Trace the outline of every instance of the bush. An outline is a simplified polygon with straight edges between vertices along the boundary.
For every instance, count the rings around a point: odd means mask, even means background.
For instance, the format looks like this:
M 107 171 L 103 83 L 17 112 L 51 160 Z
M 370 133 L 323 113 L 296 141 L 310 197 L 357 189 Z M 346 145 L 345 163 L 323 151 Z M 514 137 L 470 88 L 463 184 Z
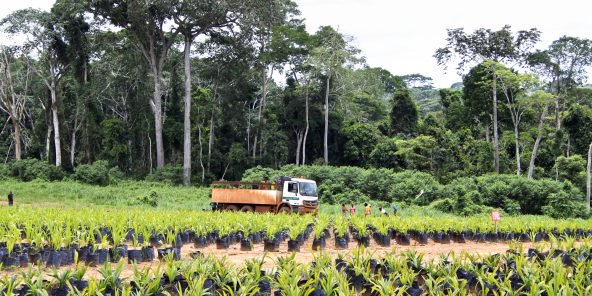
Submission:
M 147 205 L 154 207 L 156 207 L 158 206 L 158 202 L 159 196 L 157 192 L 152 190 L 148 195 L 145 195 L 136 197 L 136 201 L 140 204 Z
M 444 212 L 448 213 L 452 213 L 454 209 L 454 202 L 452 199 L 448 198 L 443 198 L 445 199 L 440 199 L 433 202 L 429 205 L 429 208 L 435 209 Z
M 257 166 L 249 169 L 244 172 L 243 177 L 243 181 L 248 182 L 260 182 L 266 178 L 268 179 L 266 180 L 272 180 L 278 176 L 273 175 L 277 173 L 272 169 L 270 168 L 264 168 L 259 165 Z
M 169 165 L 165 165 L 163 168 L 155 170 L 155 171 L 147 176 L 144 180 L 154 182 L 164 182 L 173 185 L 179 185 L 183 184 L 183 168 L 180 166 Z
M 564 219 L 572 217 L 587 218 L 588 216 L 586 211 L 585 202 L 579 198 L 577 192 L 572 192 L 570 193 L 561 191 L 563 192 L 554 193 L 550 195 L 548 205 L 543 206 L 543 213 L 554 218 L 559 219 Z
M 578 189 L 573 186 L 570 182 L 557 182 L 552 180 L 542 179 L 537 180 L 520 177 L 513 175 L 487 175 L 474 178 L 466 178 L 458 179 L 448 184 L 444 190 L 445 195 L 456 200 L 467 201 L 467 206 L 473 204 L 508 210 L 516 212 L 519 207 L 522 214 L 543 214 L 543 207 L 549 203 L 550 195 L 561 192 L 573 192 L 574 195 L 581 195 Z M 464 206 L 461 204 L 455 211 L 461 210 Z
M 302 176 L 316 181 L 319 188 L 319 197 L 321 202 L 332 204 L 346 202 L 360 203 L 370 200 L 379 200 L 389 203 L 394 201 L 412 203 L 425 205 L 441 196 L 442 187 L 432 175 L 414 171 L 406 171 L 398 173 L 390 169 L 365 169 L 357 167 L 346 167 L 320 166 L 316 165 L 306 166 L 287 165 L 278 170 L 272 170 L 260 167 L 247 170 L 243 177 L 243 181 L 259 181 L 266 177 L 270 180 L 278 180 L 283 175 L 298 177 Z
M 0 164 L 0 180 L 3 180 L 9 177 L 10 175 L 10 170 L 9 166 L 4 164 Z
M 80 165 L 75 168 L 75 173 L 73 174 L 73 178 L 78 181 L 82 183 L 104 186 L 108 185 L 110 182 L 108 162 L 103 160 L 99 160 L 89 165 Z
M 390 180 L 389 196 L 391 197 L 391 201 L 402 201 L 411 204 L 426 205 L 442 196 L 443 187 L 431 174 L 415 171 L 404 171 L 402 172 L 392 174 Z
M 48 181 L 55 181 L 62 180 L 65 175 L 64 171 L 60 168 L 46 162 L 35 159 L 27 159 L 23 160 L 17 161 L 10 165 L 10 175 L 19 179 L 26 182 L 31 181 L 37 179 Z
M 108 173 L 109 177 L 110 183 L 116 183 L 119 181 L 123 180 L 125 177 L 124 173 L 119 169 L 120 168 L 116 166 L 111 168 L 110 168 Z

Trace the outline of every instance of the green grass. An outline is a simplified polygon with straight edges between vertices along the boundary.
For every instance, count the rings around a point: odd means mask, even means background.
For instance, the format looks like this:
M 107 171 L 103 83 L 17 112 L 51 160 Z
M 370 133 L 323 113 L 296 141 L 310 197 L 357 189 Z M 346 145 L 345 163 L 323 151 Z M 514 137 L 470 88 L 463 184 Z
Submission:
M 79 208 L 93 207 L 116 208 L 128 207 L 141 208 L 152 208 L 151 206 L 138 202 L 138 197 L 147 196 L 153 191 L 158 194 L 158 203 L 157 208 L 164 209 L 191 209 L 195 210 L 210 209 L 210 189 L 206 187 L 191 187 L 175 186 L 165 183 L 141 181 L 122 181 L 115 185 L 105 186 L 100 186 L 84 184 L 74 181 L 66 181 L 52 182 L 37 180 L 30 182 L 24 182 L 12 179 L 0 180 L 1 200 L 6 202 L 6 196 L 9 191 L 13 191 L 16 204 L 40 207 L 58 207 Z M 403 207 L 399 212 L 399 216 L 432 216 L 436 217 L 446 215 L 441 212 L 423 207 Z M 341 204 L 332 205 L 321 203 L 319 212 L 331 215 L 341 215 Z M 379 215 L 379 207 L 384 206 L 389 214 L 392 214 L 392 206 L 383 202 L 371 202 L 374 215 Z M 364 215 L 364 204 L 356 204 L 356 215 Z M 347 203 L 348 213 L 351 205 Z
M 200 210 L 209 207 L 209 188 L 172 186 L 167 184 L 141 181 L 121 181 L 117 185 L 103 186 L 88 185 L 72 181 L 49 182 L 36 180 L 31 182 L 24 182 L 8 179 L 10 180 L 0 180 L 0 186 L 5 192 L 1 192 L 4 202 L 9 191 L 14 193 L 15 203 L 22 205 L 59 207 L 86 207 L 90 206 L 109 207 L 151 207 L 138 201 L 138 197 L 147 196 L 153 191 L 157 193 L 157 208 L 170 209 L 191 209 Z

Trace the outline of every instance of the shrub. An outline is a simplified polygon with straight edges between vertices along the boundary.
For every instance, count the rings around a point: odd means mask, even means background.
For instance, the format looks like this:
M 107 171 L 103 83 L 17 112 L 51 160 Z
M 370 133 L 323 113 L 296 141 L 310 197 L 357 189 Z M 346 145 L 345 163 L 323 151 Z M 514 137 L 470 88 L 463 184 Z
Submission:
M 3 180 L 9 177 L 10 175 L 10 170 L 9 166 L 4 164 L 0 164 L 0 180 Z
M 350 204 L 359 204 L 363 203 L 370 202 L 371 199 L 365 194 L 359 190 L 355 189 L 353 189 L 338 195 L 337 196 L 335 204 L 343 204 L 341 203 Z
M 319 198 L 322 203 L 361 203 L 369 200 L 390 203 L 395 202 L 413 205 L 429 205 L 434 208 L 462 215 L 469 215 L 487 212 L 493 208 L 501 209 L 509 213 L 542 214 L 556 215 L 549 209 L 543 210 L 544 206 L 563 199 L 553 195 L 562 192 L 568 194 L 572 200 L 579 200 L 583 194 L 569 181 L 561 182 L 545 179 L 530 179 L 513 175 L 488 175 L 477 177 L 456 179 L 446 185 L 442 185 L 430 174 L 411 170 L 396 172 L 391 169 L 366 169 L 355 167 L 341 167 L 312 165 L 306 166 L 287 165 L 278 170 L 259 167 L 247 170 L 242 180 L 251 181 L 261 181 L 266 175 L 270 181 L 282 175 L 299 176 L 315 180 L 318 184 Z M 575 205 L 567 204 L 567 216 L 579 215 Z
M 10 167 L 10 175 L 19 179 L 26 182 L 31 181 L 37 179 L 48 181 L 53 181 L 62 180 L 65 175 L 64 171 L 60 168 L 46 162 L 35 159 L 26 159 L 12 163 Z
M 116 166 L 111 168 L 110 168 L 108 173 L 109 177 L 110 183 L 115 183 L 119 181 L 124 179 L 125 177 L 124 173 L 119 169 L 120 168 Z
M 431 174 L 415 171 L 404 171 L 402 172 L 392 174 L 390 180 L 389 196 L 391 197 L 391 201 L 402 201 L 411 204 L 426 205 L 442 196 L 442 186 Z
M 146 205 L 152 206 L 153 207 L 157 207 L 158 203 L 159 196 L 157 192 L 152 190 L 149 194 L 141 196 L 136 197 L 136 201 L 141 204 Z
M 273 169 L 269 168 L 265 168 L 259 165 L 257 166 L 249 169 L 244 172 L 243 177 L 243 181 L 248 182 L 260 182 L 266 178 L 269 180 L 272 180 L 278 176 L 275 176 L 276 172 Z
M 570 193 L 562 191 L 563 192 L 554 193 L 549 196 L 549 202 L 547 206 L 543 206 L 543 213 L 554 218 L 559 219 L 565 219 L 571 217 L 587 218 L 588 216 L 586 211 L 585 202 L 579 198 L 577 192 L 572 192 Z
M 181 166 L 165 165 L 163 168 L 155 170 L 154 172 L 146 176 L 145 180 L 153 182 L 165 182 L 174 185 L 179 185 L 183 183 L 183 170 Z
M 99 160 L 89 165 L 80 165 L 75 168 L 75 173 L 73 174 L 73 178 L 78 181 L 83 183 L 96 185 L 107 186 L 110 182 L 108 162 L 103 160 Z
M 435 209 L 440 211 L 449 213 L 453 212 L 454 208 L 454 201 L 449 198 L 443 198 L 445 199 L 440 199 L 433 202 L 429 205 L 429 208 Z

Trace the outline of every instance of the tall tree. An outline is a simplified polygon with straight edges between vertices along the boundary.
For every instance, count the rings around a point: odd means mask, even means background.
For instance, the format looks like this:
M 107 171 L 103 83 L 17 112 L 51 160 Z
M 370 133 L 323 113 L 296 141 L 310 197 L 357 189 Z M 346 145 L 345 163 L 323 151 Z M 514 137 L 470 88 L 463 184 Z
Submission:
M 48 125 L 48 129 L 52 130 L 54 135 L 55 161 L 56 166 L 62 166 L 62 152 L 59 107 L 61 103 L 58 91 L 60 83 L 70 65 L 70 61 L 68 60 L 67 49 L 68 45 L 65 41 L 65 32 L 63 26 L 58 22 L 53 14 L 33 9 L 27 9 L 14 12 L 1 21 L 0 23 L 8 33 L 25 36 L 25 43 L 20 46 L 26 52 L 30 59 L 33 72 L 41 79 L 49 91 L 51 106 L 51 125 Z
M 31 77 L 29 67 L 23 59 L 15 59 L 15 54 L 8 47 L 0 46 L 0 110 L 7 114 L 13 126 L 14 134 L 15 158 L 17 161 L 22 159 L 22 151 L 21 126 L 25 111 L 28 96 Z
M 549 87 L 555 96 L 554 100 L 555 126 L 557 130 L 561 127 L 561 103 L 570 89 L 583 84 L 586 80 L 587 73 L 586 68 L 592 64 L 592 40 L 573 37 L 563 36 L 552 43 L 547 50 L 537 51 L 529 55 L 527 63 L 534 68 L 536 72 L 548 79 Z
M 467 66 L 473 66 L 475 62 L 479 63 L 489 59 L 501 63 L 514 63 L 524 59 L 526 55 L 539 40 L 541 32 L 534 28 L 527 31 L 520 31 L 514 36 L 509 25 L 505 25 L 501 30 L 497 31 L 481 28 L 470 34 L 466 33 L 463 28 L 453 29 L 448 29 L 447 45 L 443 48 L 439 48 L 434 55 L 439 65 L 445 65 L 454 60 L 458 60 L 458 65 L 457 69 L 461 74 Z M 499 150 L 498 121 L 497 78 L 494 74 L 492 81 L 492 112 L 493 134 L 494 164 L 496 172 L 499 173 Z
M 540 144 L 544 135 L 544 130 L 545 122 L 547 115 L 550 101 L 553 97 L 553 95 L 549 93 L 542 91 L 536 91 L 532 96 L 533 101 L 535 106 L 534 109 L 540 109 L 539 114 L 539 121 L 537 129 L 537 136 L 532 150 L 531 157 L 529 164 L 528 173 L 527 177 L 530 179 L 533 178 L 534 174 L 535 162 L 538 155 Z
M 205 1 L 189 1 L 177 0 L 173 16 L 180 32 L 184 38 L 184 72 L 185 76 L 184 85 L 184 120 L 183 171 L 183 182 L 185 186 L 189 186 L 191 182 L 191 109 L 192 91 L 191 68 L 191 50 L 193 41 L 201 35 L 212 33 L 229 25 L 238 19 L 239 11 L 237 11 L 238 5 L 230 1 L 215 2 Z
M 288 61 L 288 55 L 286 43 L 283 32 L 287 26 L 293 26 L 297 27 L 301 22 L 296 18 L 300 13 L 297 8 L 296 3 L 291 0 L 269 0 L 262 3 L 254 2 L 250 10 L 248 9 L 243 21 L 241 28 L 248 37 L 249 45 L 254 49 L 255 59 L 255 67 L 258 72 L 258 76 L 260 79 L 260 94 L 257 98 L 255 104 L 257 107 L 257 120 L 253 134 L 253 143 L 251 147 L 251 152 L 254 160 L 257 156 L 257 151 L 261 155 L 263 151 L 265 124 L 265 110 L 267 102 L 267 96 L 269 95 L 274 73 L 282 69 L 282 65 Z
M 163 168 L 165 163 L 163 137 L 163 106 L 162 102 L 163 86 L 162 76 L 165 63 L 170 49 L 180 31 L 172 23 L 175 0 L 89 0 L 91 11 L 110 21 L 113 25 L 127 29 L 133 34 L 140 49 L 149 66 L 153 81 L 154 92 L 150 104 L 154 117 L 157 168 Z
M 90 33 L 91 25 L 85 20 L 86 7 L 80 1 L 66 0 L 57 0 L 50 12 L 55 16 L 57 22 L 63 24 L 64 30 L 64 37 L 68 44 L 67 53 L 71 65 L 69 73 L 75 79 L 71 79 L 74 89 L 75 105 L 72 111 L 65 108 L 65 117 L 69 111 L 74 112 L 70 121 L 71 126 L 70 131 L 70 165 L 74 168 L 77 145 L 77 134 L 83 125 L 88 125 L 88 121 L 93 118 L 89 109 L 93 105 L 89 90 L 91 45 L 88 36 Z
M 332 28 L 326 26 L 320 28 L 315 36 L 318 40 L 318 46 L 312 50 L 309 61 L 311 65 L 317 69 L 321 75 L 323 75 L 325 80 L 324 109 L 324 115 L 325 121 L 323 143 L 323 154 L 325 163 L 329 164 L 329 151 L 328 147 L 329 125 L 329 112 L 330 108 L 329 101 L 329 96 L 331 89 L 331 81 L 335 79 L 341 69 L 347 64 L 354 64 L 360 61 L 356 56 L 359 52 L 359 50 L 351 46 L 344 36 Z
M 408 135 L 413 133 L 417 127 L 418 119 L 418 111 L 414 101 L 411 97 L 408 89 L 396 90 L 393 96 L 393 104 L 390 116 L 391 122 L 391 135 L 405 134 Z
M 516 173 L 519 177 L 521 174 L 521 160 L 520 125 L 523 116 L 528 109 L 529 101 L 527 94 L 528 91 L 533 90 L 537 79 L 533 74 L 520 74 L 507 68 L 496 62 L 489 60 L 483 63 L 484 67 L 497 79 L 500 91 L 505 99 L 505 104 L 509 112 L 514 129 Z

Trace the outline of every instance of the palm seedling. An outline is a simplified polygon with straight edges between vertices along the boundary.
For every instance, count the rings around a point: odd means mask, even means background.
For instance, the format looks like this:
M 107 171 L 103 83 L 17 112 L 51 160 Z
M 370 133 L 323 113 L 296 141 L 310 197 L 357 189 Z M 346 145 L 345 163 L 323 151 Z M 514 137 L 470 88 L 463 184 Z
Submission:
M 121 289 L 123 280 L 121 277 L 124 267 L 124 262 L 120 261 L 113 270 L 110 264 L 106 262 L 104 264 L 98 271 L 102 276 L 101 283 L 105 286 L 106 292 L 111 292 L 112 294 Z

